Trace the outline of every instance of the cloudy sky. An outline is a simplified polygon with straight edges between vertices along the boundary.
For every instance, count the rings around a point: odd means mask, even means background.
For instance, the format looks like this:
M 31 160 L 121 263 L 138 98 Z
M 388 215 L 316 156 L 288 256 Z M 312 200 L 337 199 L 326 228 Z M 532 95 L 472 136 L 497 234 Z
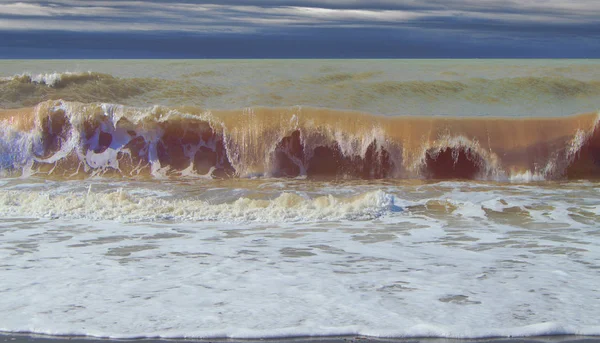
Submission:
M 188 0 L 168 1 L 90 0 L 18 1 L 0 0 L 0 58 L 113 57 L 171 57 L 194 58 L 219 57 L 239 58 L 252 57 L 377 57 L 444 58 L 467 57 L 567 57 L 600 58 L 600 0 L 310 0 L 228 0 L 196 1 Z

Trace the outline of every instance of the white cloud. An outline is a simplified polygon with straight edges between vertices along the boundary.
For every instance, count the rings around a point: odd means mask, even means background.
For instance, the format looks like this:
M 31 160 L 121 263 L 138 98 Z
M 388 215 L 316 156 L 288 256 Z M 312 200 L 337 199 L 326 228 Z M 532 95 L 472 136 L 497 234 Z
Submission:
M 18 2 L 16 3 L 0 4 L 0 15 L 27 16 L 53 17 L 58 16 L 119 16 L 119 11 L 113 8 L 109 7 L 87 6 L 83 7 L 73 6 L 60 6 L 44 5 L 36 3 L 30 3 Z

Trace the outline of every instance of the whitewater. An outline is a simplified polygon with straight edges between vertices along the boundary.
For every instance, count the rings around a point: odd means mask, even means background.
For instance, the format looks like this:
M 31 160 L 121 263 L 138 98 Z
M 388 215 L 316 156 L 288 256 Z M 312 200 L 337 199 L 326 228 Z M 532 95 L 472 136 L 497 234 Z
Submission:
M 559 335 L 600 336 L 600 272 L 600 133 L 598 126 L 600 103 L 600 69 L 597 60 L 101 60 L 95 61 L 0 61 L 0 332 L 115 338 L 225 338 L 246 339 L 355 336 L 374 338 L 475 338 Z

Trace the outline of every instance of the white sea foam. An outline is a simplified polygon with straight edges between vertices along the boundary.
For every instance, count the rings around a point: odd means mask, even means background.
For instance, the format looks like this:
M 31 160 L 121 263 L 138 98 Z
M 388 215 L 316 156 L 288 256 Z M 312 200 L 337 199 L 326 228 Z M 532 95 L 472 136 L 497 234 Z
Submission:
M 532 173 L 530 170 L 520 173 L 511 174 L 509 178 L 510 182 L 530 182 L 545 181 L 545 178 L 546 179 L 544 175 L 540 173 Z M 546 168 L 547 170 L 552 169 L 550 168 Z
M 67 71 L 65 72 L 37 73 L 24 73 L 17 75 L 12 76 L 0 77 L 0 81 L 11 81 L 11 80 L 27 78 L 33 83 L 41 84 L 50 87 L 54 87 L 65 77 L 72 77 L 90 75 L 93 73 L 91 71 L 85 72 L 71 72 Z
M 50 87 L 52 87 L 57 83 L 60 81 L 64 74 L 65 75 L 70 75 L 74 74 L 69 72 L 61 73 L 55 72 L 53 73 L 39 74 L 29 75 L 31 79 L 32 82 L 37 83 L 44 84 Z
M 32 162 L 31 150 L 33 149 L 35 138 L 31 133 L 15 130 L 9 125 L 5 125 L 5 122 L 0 121 L 0 176 L 14 172 L 16 167 L 23 171 L 23 173 L 26 174 L 25 170 Z
M 0 183 L 0 236 L 0 293 L 0 330 L 126 338 L 137 337 L 272 338 L 294 336 L 363 335 L 378 337 L 444 337 L 463 338 L 565 334 L 600 335 L 596 286 L 600 281 L 597 266 L 600 256 L 597 210 L 600 206 L 594 184 L 564 184 L 560 187 L 449 182 L 411 186 L 324 185 L 311 190 L 305 181 L 240 181 L 225 187 L 219 181 L 144 183 L 97 180 L 60 182 L 8 179 Z
M 103 193 L 96 193 L 90 189 L 86 194 L 74 193 L 58 194 L 54 192 L 0 191 L 0 214 L 7 216 L 27 216 L 61 218 L 85 218 L 97 220 L 117 220 L 127 222 L 164 220 L 189 221 L 203 220 L 229 222 L 292 222 L 325 221 L 345 219 L 354 220 L 365 220 L 377 218 L 402 209 L 394 204 L 394 197 L 381 191 L 374 191 L 347 198 L 329 195 L 321 196 L 312 199 L 293 193 L 283 193 L 271 199 L 254 199 L 242 197 L 230 203 L 213 204 L 209 201 L 189 199 L 181 200 L 150 197 L 119 189 Z

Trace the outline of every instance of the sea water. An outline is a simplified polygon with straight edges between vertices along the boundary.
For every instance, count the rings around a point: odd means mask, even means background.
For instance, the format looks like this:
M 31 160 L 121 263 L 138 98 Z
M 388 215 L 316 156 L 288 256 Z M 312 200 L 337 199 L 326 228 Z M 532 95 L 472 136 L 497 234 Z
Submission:
M 597 128 L 600 99 L 600 67 L 595 60 L 276 60 L 134 61 L 104 60 L 96 61 L 0 61 L 0 331 L 107 337 L 277 338 L 303 336 L 439 337 L 462 338 L 564 334 L 600 335 L 600 296 L 596 289 L 600 281 L 600 133 Z

